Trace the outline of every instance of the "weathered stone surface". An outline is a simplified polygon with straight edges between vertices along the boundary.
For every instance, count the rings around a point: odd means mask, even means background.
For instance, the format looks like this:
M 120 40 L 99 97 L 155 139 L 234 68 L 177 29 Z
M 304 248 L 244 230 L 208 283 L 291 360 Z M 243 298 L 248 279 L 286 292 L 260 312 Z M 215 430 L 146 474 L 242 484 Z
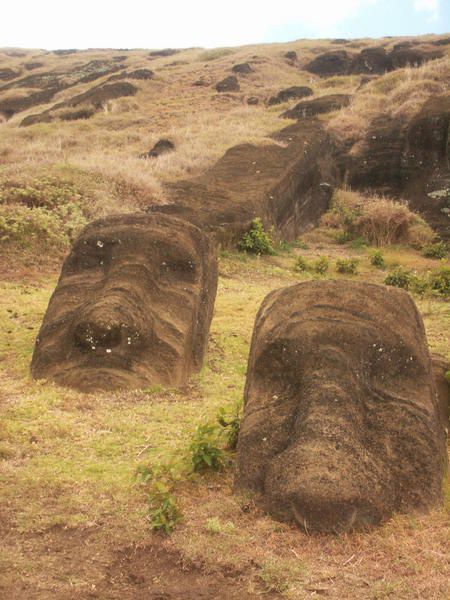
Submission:
M 328 208 L 338 174 L 333 158 L 333 144 L 320 123 L 314 119 L 305 119 L 301 123 L 292 125 L 273 135 L 282 145 L 269 144 L 257 146 L 250 144 L 243 144 L 230 148 L 218 162 L 201 176 L 167 185 L 168 204 L 163 206 L 150 206 L 149 210 L 161 211 L 179 216 L 192 222 L 203 229 L 214 232 L 222 246 L 232 247 L 248 229 L 255 216 L 261 218 L 267 228 L 274 227 L 274 234 L 277 238 L 291 240 L 311 228 Z
M 297 53 L 294 51 L 289 51 L 284 54 L 284 58 L 285 58 L 290 61 L 296 61 L 297 59 Z
M 436 388 L 439 408 L 443 425 L 448 431 L 450 415 L 450 380 L 446 377 L 447 373 L 450 373 L 450 360 L 449 360 L 443 356 L 436 353 L 431 354 L 433 372 Z
M 334 75 L 347 75 L 351 68 L 353 62 L 353 58 L 351 54 L 343 50 L 339 50 L 337 51 L 333 51 L 318 55 L 304 67 L 305 70 L 323 77 L 326 77 Z
M 85 391 L 101 389 L 136 388 L 155 384 L 184 385 L 188 376 L 202 367 L 217 287 L 217 261 L 215 251 L 208 237 L 193 225 L 165 215 L 127 214 L 109 217 L 91 223 L 81 233 L 64 263 L 59 281 L 51 299 L 36 341 L 31 368 L 33 377 L 50 379 L 62 385 Z
M 220 93 L 225 92 L 229 92 L 240 91 L 240 86 L 238 80 L 235 76 L 228 76 L 216 84 L 216 90 Z
M 250 64 L 246 62 L 247 63 L 242 63 L 234 65 L 231 70 L 234 73 L 245 75 L 249 74 L 253 72 L 253 70 Z
M 314 92 L 310 87 L 304 86 L 293 86 L 280 91 L 276 96 L 272 96 L 268 101 L 269 106 L 275 105 L 286 102 L 292 99 L 298 98 L 298 99 L 307 97 L 312 96 Z
M 265 298 L 256 319 L 248 365 L 244 412 L 238 441 L 236 485 L 251 491 L 270 514 L 281 520 L 295 521 L 309 532 L 336 532 L 363 528 L 380 523 L 396 512 L 424 511 L 438 505 L 442 497 L 441 485 L 447 465 L 445 434 L 439 412 L 431 363 L 422 321 L 412 299 L 405 291 L 372 284 L 343 281 L 313 281 L 274 291 Z
M 75 114 L 80 110 L 82 115 L 88 113 L 92 115 L 101 110 L 106 102 L 117 98 L 135 95 L 138 90 L 135 86 L 128 82 L 115 82 L 96 86 L 68 100 L 56 104 L 50 109 L 39 114 L 30 115 L 21 121 L 20 126 L 27 126 L 43 122 L 50 122 L 62 115 L 67 114 L 67 109 L 77 108 L 78 111 L 73 111 Z M 86 118 L 85 116 L 80 118 Z
M 412 209 L 420 212 L 433 228 L 446 238 L 450 237 L 450 220 L 446 211 L 450 208 L 450 145 L 449 141 L 450 125 L 450 94 L 431 97 L 416 116 L 406 121 L 391 118 L 384 115 L 372 122 L 364 143 L 352 155 L 348 161 L 345 176 L 352 186 L 359 189 L 371 189 L 387 195 L 407 198 Z
M 280 117 L 294 119 L 300 119 L 331 112 L 338 110 L 349 105 L 351 96 L 344 94 L 333 94 L 299 102 L 295 107 L 283 113 Z
M 174 151 L 175 147 L 174 143 L 167 139 L 160 139 L 153 147 L 152 149 L 145 153 L 140 156 L 140 158 L 148 159 L 149 158 L 156 158 L 166 153 Z

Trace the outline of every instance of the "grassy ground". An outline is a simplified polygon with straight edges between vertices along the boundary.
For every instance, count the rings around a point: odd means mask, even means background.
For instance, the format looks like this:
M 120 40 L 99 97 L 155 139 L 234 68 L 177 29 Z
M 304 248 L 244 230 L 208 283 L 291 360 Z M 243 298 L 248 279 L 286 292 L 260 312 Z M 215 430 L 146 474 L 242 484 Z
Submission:
M 220 260 L 220 280 L 206 367 L 185 391 L 155 390 L 108 394 L 84 395 L 49 384 L 31 381 L 28 371 L 34 340 L 58 274 L 54 268 L 23 276 L 19 283 L 1 281 L 0 362 L 0 508 L 3 538 L 0 566 L 0 590 L 24 589 L 30 595 L 4 597 L 83 598 L 98 585 L 119 549 L 156 540 L 172 551 L 178 550 L 186 569 L 193 565 L 213 574 L 226 573 L 242 583 L 249 595 L 259 586 L 290 598 L 306 598 L 322 595 L 331 598 L 445 599 L 448 593 L 449 505 L 426 516 L 399 516 L 371 533 L 339 536 L 310 536 L 263 516 L 248 499 L 232 495 L 232 468 L 221 474 L 189 480 L 175 490 L 184 518 L 167 541 L 149 531 L 145 490 L 135 477 L 136 467 L 159 461 L 185 450 L 197 424 L 214 419 L 219 407 L 233 404 L 242 398 L 248 349 L 255 314 L 264 296 L 273 289 L 310 277 L 292 271 L 298 253 L 310 258 L 326 255 L 332 260 L 328 277 L 337 277 L 332 264 L 337 257 L 348 256 L 360 258 L 360 280 L 381 281 L 386 274 L 370 265 L 367 251 L 317 240 L 318 234 L 311 234 L 306 250 L 293 250 L 266 259 L 226 253 Z M 426 324 L 430 347 L 450 358 L 450 305 L 435 299 L 417 300 Z M 387 262 L 413 266 L 420 272 L 434 267 L 436 262 L 401 246 L 384 250 Z

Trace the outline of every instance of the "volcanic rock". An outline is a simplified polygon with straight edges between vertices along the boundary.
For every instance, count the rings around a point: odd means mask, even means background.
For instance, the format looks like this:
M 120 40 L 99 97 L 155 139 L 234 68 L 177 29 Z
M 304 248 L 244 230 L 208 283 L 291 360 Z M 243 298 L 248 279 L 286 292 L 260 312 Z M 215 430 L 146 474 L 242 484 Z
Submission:
M 166 153 L 174 151 L 175 147 L 174 143 L 167 139 L 160 139 L 153 147 L 152 149 L 145 153 L 139 157 L 144 159 L 151 158 L 156 158 Z
M 322 96 L 312 100 L 299 102 L 295 107 L 281 114 L 281 118 L 300 119 L 326 113 L 333 112 L 349 105 L 351 96 L 344 94 L 336 94 L 332 95 Z
M 240 63 L 242 64 L 237 64 L 232 67 L 232 72 L 239 74 L 245 75 L 249 74 L 253 72 L 253 70 L 249 63 Z
M 377 525 L 398 512 L 426 511 L 439 505 L 442 499 L 442 482 L 447 465 L 446 438 L 439 412 L 431 363 L 422 319 L 411 297 L 403 290 L 365 283 L 344 281 L 310 281 L 272 292 L 265 299 L 256 318 L 247 371 L 244 412 L 239 435 L 237 454 L 237 486 L 254 494 L 256 500 L 275 518 L 296 523 L 309 532 L 342 532 Z
M 217 284 L 217 260 L 215 251 L 207 235 L 189 223 L 161 214 L 146 215 L 141 213 L 110 216 L 93 222 L 80 233 L 63 265 L 60 278 L 52 296 L 36 341 L 31 367 L 33 378 L 51 380 L 61 385 L 88 392 L 101 389 L 138 388 L 158 384 L 169 386 L 184 385 L 189 375 L 200 370 L 205 355 Z
M 296 98 L 302 98 L 311 96 L 314 92 L 310 87 L 302 86 L 292 86 L 292 87 L 281 90 L 276 96 L 272 96 L 268 101 L 269 106 L 280 104 Z
M 217 92 L 234 92 L 240 90 L 240 86 L 238 80 L 235 76 L 229 76 L 217 83 L 215 87 L 216 87 Z

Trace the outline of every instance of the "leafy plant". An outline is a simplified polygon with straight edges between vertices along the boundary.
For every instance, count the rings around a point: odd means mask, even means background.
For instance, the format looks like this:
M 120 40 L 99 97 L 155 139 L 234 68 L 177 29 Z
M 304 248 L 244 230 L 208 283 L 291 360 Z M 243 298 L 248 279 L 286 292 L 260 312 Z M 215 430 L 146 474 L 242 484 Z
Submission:
M 225 431 L 227 441 L 226 444 L 226 448 L 230 450 L 236 450 L 240 427 L 241 419 L 241 410 L 242 404 L 238 403 L 234 409 L 230 411 L 223 407 L 219 409 L 218 416 L 218 423 Z
M 298 256 L 295 263 L 294 268 L 294 270 L 301 272 L 306 272 L 310 270 L 310 265 L 306 259 L 302 256 Z
M 448 249 L 446 243 L 442 241 L 434 243 L 429 243 L 424 246 L 422 250 L 422 254 L 424 257 L 431 258 L 442 259 L 446 257 Z
M 450 297 L 450 267 L 445 266 L 434 270 L 429 274 L 428 283 L 431 291 L 437 295 L 446 299 Z
M 155 467 L 138 467 L 137 472 L 143 483 L 149 485 L 148 498 L 148 518 L 152 530 L 163 530 L 166 534 L 170 534 L 175 526 L 182 518 L 181 512 L 175 498 L 172 493 L 176 478 L 174 474 L 175 466 L 173 462 Z
M 200 472 L 210 469 L 216 471 L 222 470 L 226 464 L 226 458 L 223 451 L 218 445 L 218 439 L 219 435 L 218 426 L 206 423 L 202 425 L 198 425 L 194 436 L 189 446 L 189 450 L 191 457 L 191 461 L 194 472 Z
M 408 290 L 412 284 L 414 276 L 412 271 L 402 266 L 398 266 L 387 275 L 384 281 L 386 285 L 397 287 Z
M 371 265 L 372 265 L 379 269 L 383 269 L 386 267 L 386 263 L 383 255 L 381 251 L 382 250 L 377 249 L 372 252 L 370 256 L 370 261 Z
M 272 241 L 269 235 L 265 230 L 261 218 L 255 218 L 252 222 L 249 231 L 244 234 L 238 245 L 239 250 L 260 255 L 271 255 L 275 254 Z
M 329 261 L 327 257 L 325 256 L 321 256 L 313 263 L 312 267 L 315 272 L 319 274 L 324 274 L 328 271 L 329 267 Z
M 339 273 L 352 274 L 352 275 L 357 274 L 358 269 L 359 261 L 358 259 L 336 259 L 336 269 Z

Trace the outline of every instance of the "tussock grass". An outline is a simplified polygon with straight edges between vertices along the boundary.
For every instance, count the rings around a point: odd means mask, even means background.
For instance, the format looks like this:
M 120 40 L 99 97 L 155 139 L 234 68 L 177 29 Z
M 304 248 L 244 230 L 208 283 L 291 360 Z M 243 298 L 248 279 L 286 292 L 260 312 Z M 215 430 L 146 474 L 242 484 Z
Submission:
M 328 122 L 328 129 L 338 141 L 344 144 L 353 144 L 363 139 L 372 120 L 378 116 L 383 115 L 401 120 L 405 120 L 417 113 L 426 101 L 433 95 L 446 93 L 450 88 L 450 57 L 446 57 L 439 60 L 429 62 L 418 68 L 409 67 L 395 71 L 378 78 L 361 88 L 355 95 L 349 107 L 340 111 Z

